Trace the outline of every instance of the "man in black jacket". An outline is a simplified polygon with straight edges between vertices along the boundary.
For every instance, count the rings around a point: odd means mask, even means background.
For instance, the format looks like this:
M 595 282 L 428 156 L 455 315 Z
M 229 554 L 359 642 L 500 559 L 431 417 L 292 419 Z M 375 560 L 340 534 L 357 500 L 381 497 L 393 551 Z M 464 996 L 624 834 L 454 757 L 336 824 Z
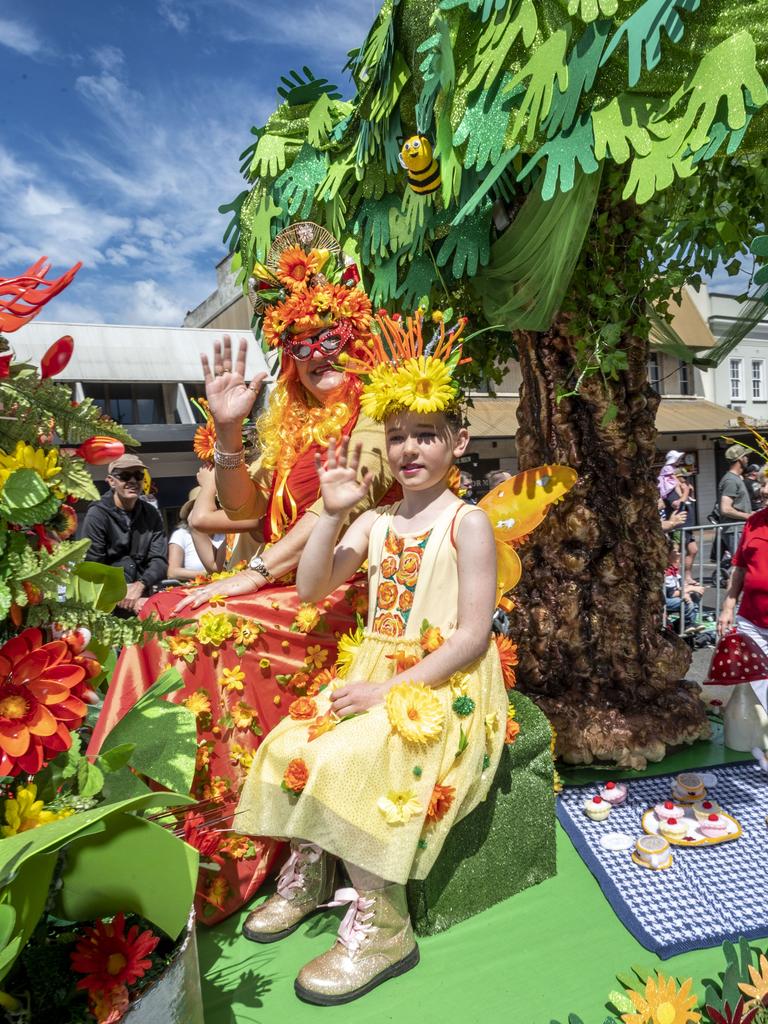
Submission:
M 136 613 L 153 586 L 166 579 L 168 567 L 168 544 L 161 515 L 153 506 L 141 499 L 145 467 L 141 460 L 133 454 L 125 454 L 109 464 L 106 480 L 110 489 L 99 501 L 91 505 L 84 519 L 83 535 L 92 541 L 85 559 L 124 569 L 127 586 L 126 596 L 119 605 L 126 613 Z

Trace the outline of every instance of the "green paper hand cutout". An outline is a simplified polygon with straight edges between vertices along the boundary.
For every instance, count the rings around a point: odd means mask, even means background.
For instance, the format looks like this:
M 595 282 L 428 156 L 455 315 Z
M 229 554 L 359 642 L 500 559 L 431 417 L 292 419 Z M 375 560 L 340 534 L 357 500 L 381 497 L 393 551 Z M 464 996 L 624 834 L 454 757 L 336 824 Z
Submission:
M 609 43 L 601 62 L 601 67 L 609 60 L 625 35 L 627 40 L 629 63 L 628 83 L 631 88 L 639 79 L 644 62 L 646 70 L 651 71 L 658 63 L 661 57 L 661 34 L 664 29 L 672 42 L 677 43 L 682 39 L 685 31 L 685 25 L 677 9 L 692 12 L 699 8 L 700 0 L 648 0 L 621 25 Z
M 258 141 L 249 173 L 250 178 L 274 178 L 285 169 L 287 160 L 287 150 L 289 146 L 295 146 L 295 142 L 282 135 L 272 134 L 265 132 Z
M 243 215 L 249 229 L 248 256 L 252 255 L 261 260 L 265 258 L 272 239 L 272 222 L 278 218 L 284 211 L 275 203 L 271 194 L 259 185 L 253 204 L 244 204 Z M 247 268 L 252 265 L 250 258 L 246 258 L 244 253 L 244 263 Z
M 375 264 L 371 292 L 371 298 L 374 306 L 385 305 L 396 297 L 397 287 L 397 281 L 398 261 L 396 255 Z
M 704 56 L 691 79 L 671 97 L 666 109 L 670 111 L 686 96 L 690 97 L 685 113 L 678 122 L 674 136 L 679 148 L 686 147 L 695 152 L 709 141 L 711 128 L 718 118 L 718 107 L 723 100 L 727 107 L 726 123 L 731 130 L 745 129 L 747 121 L 747 95 L 753 107 L 762 107 L 768 99 L 768 91 L 756 67 L 757 54 L 754 41 L 748 32 L 742 31 L 728 38 Z
M 331 99 L 341 99 L 341 94 L 335 85 L 329 83 L 327 79 L 316 79 L 308 66 L 303 66 L 303 76 L 295 70 L 289 72 L 287 76 L 280 77 L 285 87 L 278 87 L 278 93 L 289 106 L 298 106 L 313 102 L 322 94 L 328 94 Z
M 439 6 L 441 10 L 451 10 L 461 7 L 467 7 L 472 14 L 476 14 L 482 7 L 481 16 L 482 21 L 486 22 L 494 12 L 502 12 L 510 0 L 441 0 Z
M 383 91 L 377 93 L 370 103 L 370 111 L 368 118 L 372 121 L 378 121 L 388 117 L 394 108 L 405 85 L 411 77 L 411 72 L 400 54 L 396 53 L 386 87 Z
M 274 183 L 274 188 L 284 209 L 292 216 L 298 215 L 300 219 L 305 219 L 309 216 L 313 202 L 315 191 L 324 180 L 327 172 L 327 159 L 325 155 L 317 152 L 309 145 L 305 143 L 293 163 Z
M 532 141 L 539 123 L 549 113 L 556 81 L 561 92 L 565 92 L 568 86 L 568 71 L 565 61 L 565 56 L 570 34 L 570 25 L 556 31 L 541 46 L 536 49 L 528 62 L 515 76 L 504 91 L 511 91 L 519 84 L 530 79 L 526 92 L 514 123 L 510 141 L 515 141 L 523 126 L 527 122 L 525 137 L 526 142 Z
M 509 53 L 518 36 L 522 34 L 523 45 L 528 49 L 532 44 L 538 29 L 538 18 L 533 0 L 522 0 L 515 8 L 510 7 L 504 15 L 500 14 L 484 28 L 476 47 L 475 62 L 466 66 L 462 74 L 462 87 L 471 92 L 481 86 L 489 90 L 504 71 Z
M 332 102 L 327 93 L 323 93 L 318 99 L 309 113 L 308 120 L 307 140 L 315 149 L 327 147 L 329 140 L 329 135 L 334 125 L 332 109 Z
M 550 138 L 557 132 L 569 129 L 575 119 L 582 96 L 592 88 L 611 25 L 610 21 L 603 19 L 589 26 L 575 44 L 568 58 L 568 74 L 566 91 L 560 92 L 555 96 L 550 113 L 543 126 Z
M 577 162 L 586 174 L 590 174 L 598 170 L 599 165 L 594 155 L 592 125 L 588 114 L 583 114 L 570 131 L 561 134 L 546 142 L 531 158 L 519 174 L 518 180 L 523 180 L 544 157 L 546 161 L 544 171 L 545 176 L 541 194 L 545 201 L 550 200 L 558 189 L 563 193 L 572 190 L 575 180 Z
M 670 186 L 677 177 L 684 179 L 693 175 L 697 169 L 692 165 L 692 155 L 681 156 L 677 138 L 677 125 L 658 121 L 651 126 L 654 134 L 663 130 L 663 137 L 653 139 L 649 154 L 635 156 L 630 167 L 629 177 L 623 193 L 625 200 L 634 194 L 638 203 L 645 203 L 658 192 Z
M 350 152 L 344 160 L 339 159 L 331 162 L 326 175 L 317 190 L 316 199 L 328 202 L 335 196 L 346 182 L 348 176 L 352 170 L 354 162 L 354 150 Z
M 385 0 L 369 33 L 358 56 L 350 62 L 352 70 L 358 85 L 363 85 L 370 82 L 380 64 L 388 62 L 391 57 L 394 33 L 393 26 L 393 10 L 398 0 Z
M 629 159 L 631 151 L 640 156 L 647 155 L 651 149 L 651 137 L 645 125 L 648 121 L 652 110 L 651 102 L 642 97 L 621 94 L 600 110 L 593 111 L 592 120 L 594 139 L 594 155 L 599 162 L 609 157 L 620 165 Z
M 398 197 L 389 195 L 377 200 L 373 199 L 363 201 L 360 206 L 355 224 L 355 233 L 361 240 L 361 254 L 369 254 L 374 260 L 384 257 L 389 254 L 390 233 L 390 212 L 399 209 Z
M 618 0 L 569 0 L 568 7 L 568 14 L 572 16 L 577 14 L 585 23 L 589 23 L 601 16 L 608 18 L 613 16 L 616 12 L 618 8 Z
M 397 290 L 396 297 L 403 310 L 409 311 L 415 309 L 419 302 L 421 296 L 430 294 L 434 285 L 436 276 L 434 266 L 430 257 L 423 253 L 413 259 L 404 280 Z
M 468 105 L 464 115 L 453 137 L 453 146 L 457 147 L 467 142 L 463 163 L 466 168 L 475 167 L 479 170 L 489 165 L 495 165 L 501 156 L 509 117 L 510 98 L 501 91 L 506 83 L 506 78 L 491 91 L 483 94 L 472 104 Z
M 755 284 L 760 285 L 768 283 L 768 235 L 757 236 L 751 243 L 750 250 L 763 264 L 756 272 L 753 279 Z
M 452 258 L 450 271 L 454 279 L 460 279 L 464 276 L 475 277 L 480 266 L 485 266 L 489 260 L 490 238 L 490 226 L 492 206 L 490 202 L 486 202 L 483 208 L 479 209 L 473 218 L 467 218 L 458 227 L 453 227 L 442 243 L 436 260 L 438 267 L 446 267 Z
M 743 127 L 732 131 L 726 122 L 719 120 L 711 125 L 708 142 L 694 153 L 692 161 L 695 166 L 703 160 L 708 160 L 713 158 L 721 148 L 723 144 L 727 139 L 726 155 L 730 156 L 737 151 L 743 140 L 752 118 L 758 109 L 751 104 L 751 98 L 747 89 L 747 117 Z M 723 107 L 722 100 L 718 110 L 718 117 Z
M 435 99 L 439 89 L 446 93 L 452 89 L 455 79 L 455 69 L 449 29 L 447 21 L 437 13 L 431 20 L 436 32 L 417 48 L 417 53 L 427 53 L 419 68 L 423 78 L 423 87 L 416 106 L 416 125 L 418 133 L 426 133 L 430 127 Z

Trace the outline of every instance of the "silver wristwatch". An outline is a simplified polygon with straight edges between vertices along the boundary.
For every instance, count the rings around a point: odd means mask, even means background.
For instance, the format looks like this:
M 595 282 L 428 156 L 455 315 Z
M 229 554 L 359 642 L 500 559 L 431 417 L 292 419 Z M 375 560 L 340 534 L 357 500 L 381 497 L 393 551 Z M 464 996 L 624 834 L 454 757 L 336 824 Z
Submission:
M 271 573 L 260 555 L 256 554 L 251 559 L 249 563 L 249 567 L 260 574 L 268 583 L 275 583 L 275 578 Z

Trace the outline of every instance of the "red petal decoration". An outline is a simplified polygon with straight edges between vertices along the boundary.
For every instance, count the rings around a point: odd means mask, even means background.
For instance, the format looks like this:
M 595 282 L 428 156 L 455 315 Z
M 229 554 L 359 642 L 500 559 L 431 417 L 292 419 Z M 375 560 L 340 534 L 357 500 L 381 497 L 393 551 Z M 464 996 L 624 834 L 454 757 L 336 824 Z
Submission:
M 38 315 L 44 305 L 68 285 L 82 265 L 80 261 L 57 279 L 49 282 L 46 278 L 51 269 L 51 265 L 47 263 L 47 257 L 42 257 L 19 276 L 12 278 L 0 278 L 0 332 L 10 333 L 18 329 Z
M 60 338 L 48 348 L 41 360 L 41 378 L 46 379 L 56 375 L 62 371 L 70 361 L 74 348 L 74 342 L 72 336 L 66 335 Z

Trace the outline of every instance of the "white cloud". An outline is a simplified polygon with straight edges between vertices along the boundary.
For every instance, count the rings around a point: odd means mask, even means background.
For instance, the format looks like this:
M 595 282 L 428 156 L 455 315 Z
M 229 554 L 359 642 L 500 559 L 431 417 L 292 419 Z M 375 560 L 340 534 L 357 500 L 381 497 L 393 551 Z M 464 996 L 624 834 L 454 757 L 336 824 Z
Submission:
M 105 45 L 92 50 L 92 56 L 95 62 L 100 69 L 105 72 L 116 72 L 125 64 L 125 58 L 123 52 L 120 48 L 112 45 Z
M 187 9 L 175 0 L 160 0 L 158 10 L 161 16 L 173 29 L 182 34 L 189 29 L 191 20 L 190 15 Z
M 44 52 L 45 48 L 44 44 L 33 27 L 23 22 L 0 16 L 0 44 L 23 55 L 32 57 L 40 55 Z

